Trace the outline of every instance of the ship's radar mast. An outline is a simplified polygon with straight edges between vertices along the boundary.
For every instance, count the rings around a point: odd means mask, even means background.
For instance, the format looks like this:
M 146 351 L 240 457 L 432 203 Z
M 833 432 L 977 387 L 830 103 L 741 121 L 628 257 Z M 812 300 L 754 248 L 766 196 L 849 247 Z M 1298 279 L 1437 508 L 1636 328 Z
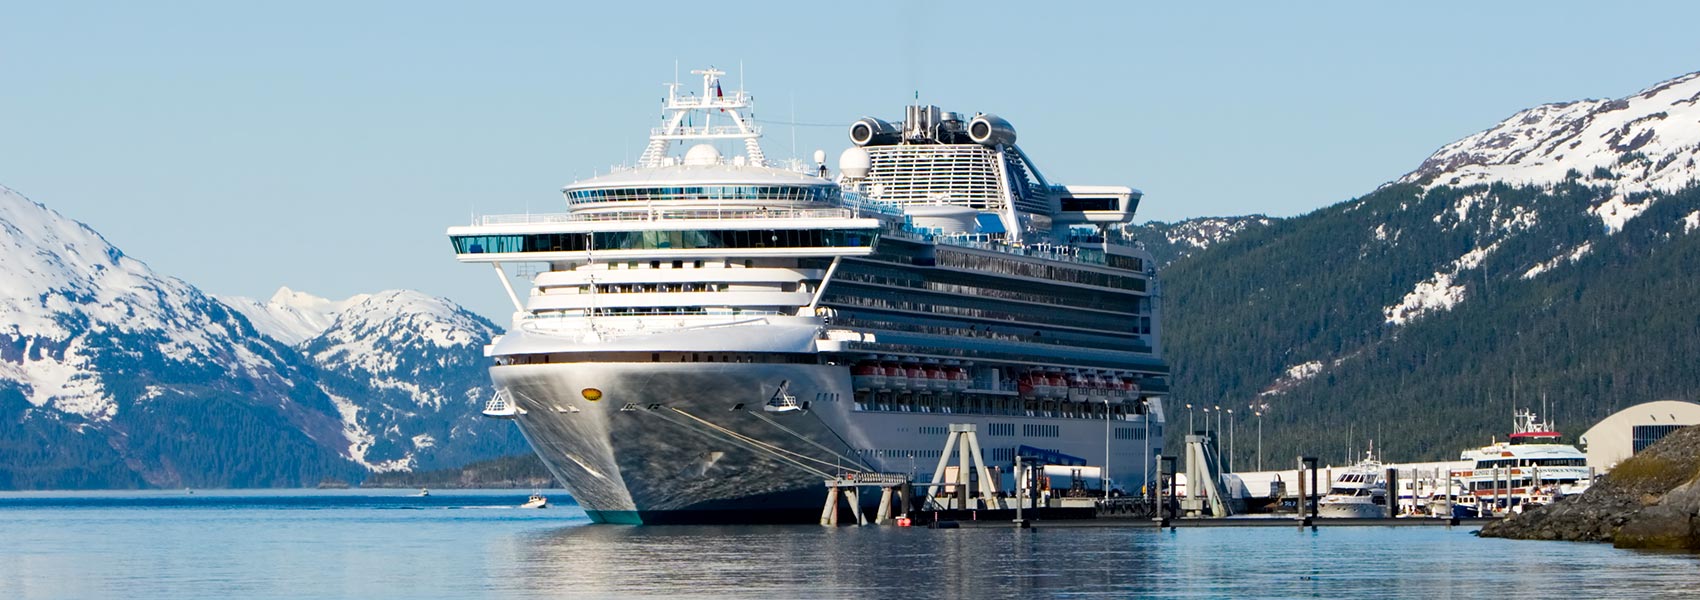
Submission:
M 671 142 L 727 140 L 743 139 L 745 148 L 745 163 L 763 167 L 768 163 L 758 141 L 760 130 L 747 112 L 753 107 L 751 95 L 742 90 L 727 92 L 722 90 L 720 77 L 725 72 L 712 68 L 702 70 L 692 70 L 692 74 L 702 76 L 703 87 L 700 95 L 680 91 L 682 84 L 678 82 L 667 84 L 668 94 L 664 104 L 663 126 L 652 130 L 650 141 L 639 160 L 638 167 L 660 167 L 678 163 L 666 153 Z M 723 116 L 730 120 L 730 124 L 715 125 L 715 116 Z

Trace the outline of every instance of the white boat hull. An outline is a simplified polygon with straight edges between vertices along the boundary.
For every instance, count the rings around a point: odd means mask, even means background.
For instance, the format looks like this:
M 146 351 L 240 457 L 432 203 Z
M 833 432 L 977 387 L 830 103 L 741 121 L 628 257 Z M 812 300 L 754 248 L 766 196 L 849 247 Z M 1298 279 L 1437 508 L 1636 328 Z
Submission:
M 858 411 L 853 408 L 850 371 L 846 366 L 798 363 L 576 363 L 496 366 L 490 370 L 497 387 L 509 391 L 520 412 L 515 421 L 540 457 L 594 521 L 616 523 L 815 522 L 825 499 L 824 479 L 841 471 L 905 472 L 920 480 L 931 475 L 951 423 L 977 423 L 988 463 L 998 463 L 991 454 L 1025 444 L 1110 463 L 1112 477 L 1127 489 L 1138 490 L 1146 474 L 1140 458 L 1145 442 L 1118 441 L 1106 457 L 1106 427 L 1144 427 L 1142 421 L 1040 418 L 1006 415 Z M 799 400 L 799 410 L 774 413 L 763 409 L 782 381 Z M 1031 440 L 1022 435 L 1024 422 L 1056 426 L 1056 435 Z M 1161 451 L 1158 423 L 1150 447 L 1154 454 Z M 587 400 L 584 389 L 599 390 L 599 400 Z M 1016 435 L 993 435 L 991 424 L 1002 424 L 998 431 Z

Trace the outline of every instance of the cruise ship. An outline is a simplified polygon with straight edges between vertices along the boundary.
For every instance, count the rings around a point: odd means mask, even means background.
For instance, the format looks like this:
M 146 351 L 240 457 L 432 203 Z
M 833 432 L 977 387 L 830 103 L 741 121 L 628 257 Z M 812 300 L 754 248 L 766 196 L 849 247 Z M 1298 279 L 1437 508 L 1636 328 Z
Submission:
M 1119 226 L 1131 221 L 1142 194 L 1130 187 L 1059 185 L 1048 180 L 1016 143 L 1016 129 L 996 115 L 949 112 L 935 106 L 908 105 L 902 120 L 858 119 L 833 173 L 818 150 L 812 163 L 775 161 L 764 153 L 749 93 L 722 89 L 721 71 L 704 69 L 699 90 L 669 84 L 661 120 L 636 164 L 564 186 L 565 213 L 484 216 L 447 230 L 459 262 L 490 264 L 514 308 L 511 327 L 486 349 L 496 396 L 485 414 L 514 420 L 546 465 L 594 521 L 610 523 L 811 523 L 821 516 L 825 479 L 866 472 L 925 478 L 939 461 L 952 424 L 974 424 L 985 461 L 1006 473 L 1019 454 L 1030 463 L 1102 465 L 1123 494 L 1144 490 L 1162 445 L 1168 368 L 1161 357 L 1159 288 L 1151 256 L 1120 235 Z

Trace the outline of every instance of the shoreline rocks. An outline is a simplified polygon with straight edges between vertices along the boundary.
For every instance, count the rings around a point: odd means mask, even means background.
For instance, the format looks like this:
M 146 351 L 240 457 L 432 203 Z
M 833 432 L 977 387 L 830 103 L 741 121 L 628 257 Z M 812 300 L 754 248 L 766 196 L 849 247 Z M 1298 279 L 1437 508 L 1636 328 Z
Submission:
M 1700 550 L 1700 473 L 1700 427 L 1689 427 L 1677 431 L 1622 463 L 1583 494 L 1487 525 L 1480 532 L 1480 536 L 1516 539 L 1609 542 L 1620 548 Z

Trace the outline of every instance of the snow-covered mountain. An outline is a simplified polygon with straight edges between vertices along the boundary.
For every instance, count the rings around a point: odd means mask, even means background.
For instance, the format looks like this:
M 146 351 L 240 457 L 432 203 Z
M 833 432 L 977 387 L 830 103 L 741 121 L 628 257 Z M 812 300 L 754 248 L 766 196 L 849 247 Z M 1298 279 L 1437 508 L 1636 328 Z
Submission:
M 0 424 L 0 470 L 0 486 L 38 487 L 86 481 L 117 485 L 269 485 L 346 472 L 346 463 L 313 441 L 341 432 L 334 406 L 302 378 L 301 360 L 286 347 L 257 334 L 247 320 L 183 281 L 155 273 L 143 263 L 125 255 L 90 228 L 0 186 Z M 218 453 L 246 449 L 294 454 L 290 459 L 237 463 Z M 39 455 L 45 446 L 48 456 L 71 464 L 57 470 Z
M 1128 224 L 1122 227 L 1122 235 L 1135 240 L 1152 253 L 1160 268 L 1180 259 L 1202 251 L 1244 232 L 1266 227 L 1275 221 L 1270 218 L 1260 215 L 1233 217 L 1201 217 L 1169 223 L 1154 221 L 1136 225 Z
M 1542 105 L 1522 111 L 1491 128 L 1443 147 L 1397 182 L 1460 187 L 1491 183 L 1550 186 L 1568 180 L 1608 185 L 1614 190 L 1588 209 L 1611 231 L 1622 230 L 1624 222 L 1646 210 L 1647 204 L 1637 199 L 1649 192 L 1673 192 L 1693 184 L 1700 168 L 1700 71 L 1662 82 L 1629 97 L 1611 100 L 1586 100 Z
M 1700 167 L 1700 72 L 1665 81 L 1626 98 L 1548 104 L 1521 111 L 1495 126 L 1441 148 L 1416 169 L 1390 184 L 1417 184 L 1427 191 L 1467 190 L 1431 219 L 1438 226 L 1472 232 L 1474 244 L 1418 282 L 1400 299 L 1383 307 L 1384 321 L 1397 327 L 1434 312 L 1448 310 L 1467 300 L 1466 279 L 1479 275 L 1486 260 L 1532 232 L 1541 232 L 1540 220 L 1568 219 L 1579 208 L 1598 223 L 1606 237 L 1618 233 L 1661 198 L 1695 184 Z M 1587 257 L 1601 240 L 1584 237 L 1549 245 L 1534 257 L 1523 257 L 1518 276 L 1527 280 Z M 1586 190 L 1581 208 L 1552 202 L 1530 202 L 1524 193 L 1507 193 L 1510 188 L 1552 191 L 1559 186 Z M 1395 243 L 1402 232 L 1379 224 L 1375 234 L 1380 241 Z M 1700 213 L 1682 217 L 1700 227 Z
M 277 340 L 293 346 L 318 335 L 330 327 L 343 311 L 367 299 L 369 295 L 361 293 L 339 302 L 282 287 L 268 300 L 264 302 L 240 296 L 219 296 L 218 299 L 244 315 L 257 330 Z
M 332 300 L 284 287 L 263 303 L 237 296 L 220 299 L 252 320 L 260 330 L 290 344 L 316 368 L 318 384 L 335 405 L 342 425 L 343 454 L 369 470 L 388 471 L 439 468 L 528 450 L 516 429 L 481 418 L 481 410 L 490 392 L 482 350 L 500 331 L 493 323 L 445 299 L 411 291 L 393 290 Z
M 266 303 L 238 298 L 216 299 L 178 278 L 161 275 L 117 249 L 90 228 L 0 186 L 0 489 L 96 487 L 258 487 L 310 485 L 327 478 L 356 482 L 368 471 L 442 467 L 527 451 L 523 440 L 509 423 L 480 418 L 488 386 L 481 349 L 497 331 L 491 323 L 442 299 L 401 290 L 332 301 L 283 288 Z
M 1593 100 L 1538 106 L 1440 149 L 1422 164 L 1371 193 L 1259 229 L 1247 229 L 1173 263 L 1165 272 L 1168 357 L 1175 366 L 1174 397 L 1253 398 L 1274 419 L 1270 443 L 1277 455 L 1331 451 L 1329 460 L 1350 461 L 1353 430 L 1359 447 L 1370 427 L 1398 434 L 1375 442 L 1393 456 L 1441 458 L 1497 433 L 1512 405 L 1527 406 L 1549 397 L 1560 426 L 1577 430 L 1618 408 L 1654 399 L 1700 398 L 1700 376 L 1691 365 L 1700 348 L 1700 285 L 1690 274 L 1700 257 L 1700 74 L 1689 73 L 1618 100 Z
M 472 460 L 528 451 L 523 439 L 508 423 L 485 420 L 480 412 L 490 392 L 482 350 L 500 331 L 493 323 L 444 299 L 410 291 L 392 290 L 364 296 L 337 313 L 331 325 L 303 343 L 299 348 L 320 370 L 320 384 L 338 406 L 348 445 L 347 454 L 370 469 L 387 471 L 460 465 Z

